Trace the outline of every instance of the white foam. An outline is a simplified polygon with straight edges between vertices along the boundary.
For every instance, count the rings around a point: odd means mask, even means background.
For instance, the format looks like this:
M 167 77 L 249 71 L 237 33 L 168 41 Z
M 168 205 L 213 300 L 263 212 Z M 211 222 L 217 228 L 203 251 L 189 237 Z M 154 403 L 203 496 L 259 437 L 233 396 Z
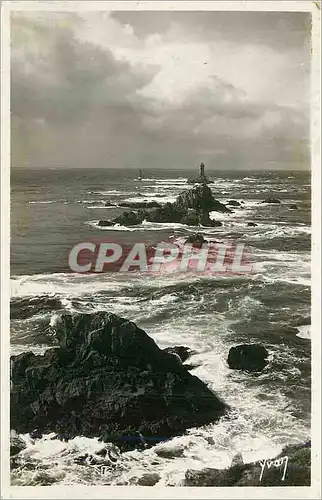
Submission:
M 311 325 L 303 325 L 298 327 L 297 327 L 299 331 L 296 335 L 301 338 L 311 340 Z

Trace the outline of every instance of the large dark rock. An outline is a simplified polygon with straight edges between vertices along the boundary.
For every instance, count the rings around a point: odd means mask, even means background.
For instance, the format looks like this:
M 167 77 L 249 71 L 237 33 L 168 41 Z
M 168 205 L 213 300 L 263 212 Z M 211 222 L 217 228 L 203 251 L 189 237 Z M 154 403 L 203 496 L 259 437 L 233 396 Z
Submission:
M 230 213 L 231 210 L 214 198 L 211 189 L 205 184 L 200 184 L 192 188 L 181 193 L 177 198 L 175 203 L 177 207 L 181 210 L 186 211 L 190 208 L 202 213 L 208 213 L 211 211 L 217 211 L 221 212 Z
M 100 312 L 95 314 L 63 315 L 55 326 L 60 348 L 48 350 L 42 357 L 29 352 L 11 358 L 11 427 L 20 432 L 28 432 L 36 428 L 41 432 L 57 432 L 72 437 L 78 435 L 99 436 L 105 441 L 113 441 L 124 447 L 135 447 L 136 443 L 132 436 L 153 437 L 153 442 L 183 433 L 186 429 L 216 421 L 227 410 L 227 406 L 200 380 L 189 373 L 176 357 L 160 349 L 150 337 L 133 323 L 110 313 Z
M 248 222 L 247 225 L 249 227 L 256 227 L 259 225 L 256 223 L 252 222 Z
M 311 443 L 309 443 L 288 446 L 284 448 L 280 454 L 273 458 L 245 464 L 240 460 L 238 464 L 232 466 L 226 469 L 205 468 L 200 470 L 187 469 L 184 484 L 186 486 L 210 487 L 221 486 L 310 486 L 311 482 Z M 284 457 L 288 457 L 288 463 Z M 283 478 L 285 468 L 285 477 Z
M 234 369 L 243 370 L 251 372 L 255 372 L 263 370 L 268 363 L 267 359 L 269 354 L 265 347 L 261 345 L 257 344 L 242 344 L 231 348 L 228 355 L 228 364 L 230 368 Z
M 298 208 L 299 207 L 295 204 L 291 204 L 287 207 L 292 210 L 297 210 Z

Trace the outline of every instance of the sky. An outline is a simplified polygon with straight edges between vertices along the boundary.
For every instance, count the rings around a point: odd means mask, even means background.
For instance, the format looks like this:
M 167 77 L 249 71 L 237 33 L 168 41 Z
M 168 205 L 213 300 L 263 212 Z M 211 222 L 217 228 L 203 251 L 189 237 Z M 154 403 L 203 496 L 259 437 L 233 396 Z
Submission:
M 194 168 L 202 161 L 211 169 L 309 169 L 310 18 L 308 13 L 256 12 L 132 12 L 25 12 L 13 12 L 11 22 L 11 162 L 13 167 L 119 168 L 123 167 L 176 168 Z

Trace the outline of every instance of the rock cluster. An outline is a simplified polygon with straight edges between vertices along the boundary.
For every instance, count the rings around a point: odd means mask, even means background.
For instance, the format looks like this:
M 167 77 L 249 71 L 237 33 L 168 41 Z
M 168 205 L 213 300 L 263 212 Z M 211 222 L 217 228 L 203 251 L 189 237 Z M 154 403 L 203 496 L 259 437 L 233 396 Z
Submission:
M 179 195 L 174 203 L 167 203 L 162 206 L 153 202 L 148 206 L 145 202 L 139 203 L 135 203 L 135 208 L 139 208 L 136 212 L 132 211 L 126 212 L 110 221 L 103 220 L 99 221 L 99 226 L 111 226 L 117 224 L 128 226 L 139 225 L 145 220 L 157 223 L 180 223 L 188 225 L 196 226 L 200 225 L 208 227 L 222 226 L 221 222 L 210 219 L 209 214 L 210 211 L 216 211 L 224 213 L 231 213 L 230 209 L 215 199 L 210 188 L 205 184 L 200 184 L 185 191 Z M 133 207 L 133 204 L 127 204 L 128 207 Z

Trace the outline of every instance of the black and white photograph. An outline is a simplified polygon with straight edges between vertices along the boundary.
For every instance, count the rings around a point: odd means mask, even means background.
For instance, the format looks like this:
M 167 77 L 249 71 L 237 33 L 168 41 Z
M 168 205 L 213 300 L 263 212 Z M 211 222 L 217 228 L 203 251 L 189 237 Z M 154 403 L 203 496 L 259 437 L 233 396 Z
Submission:
M 60 498 L 85 486 L 83 498 L 92 498 L 90 486 L 102 487 L 106 498 L 174 498 L 178 490 L 181 498 L 216 498 L 216 490 L 251 498 L 282 498 L 295 488 L 296 498 L 319 498 L 320 436 L 312 421 L 320 418 L 318 375 L 321 332 L 315 298 L 319 298 L 320 230 L 314 225 L 320 218 L 319 120 L 312 119 L 319 105 L 316 76 L 314 33 L 319 36 L 320 2 L 281 2 L 198 2 L 154 2 L 68 2 L 24 2 L 7 2 L 10 37 L 7 53 L 10 64 L 2 101 L 8 108 L 8 121 L 1 123 L 9 144 L 2 151 L 3 203 L 8 229 L 1 240 L 11 251 L 1 255 L 3 268 L 2 295 L 8 298 L 8 327 L 2 315 L 2 329 L 11 341 L 1 354 L 9 371 L 6 434 L 8 456 L 1 455 L 10 475 L 10 495 L 2 498 Z

